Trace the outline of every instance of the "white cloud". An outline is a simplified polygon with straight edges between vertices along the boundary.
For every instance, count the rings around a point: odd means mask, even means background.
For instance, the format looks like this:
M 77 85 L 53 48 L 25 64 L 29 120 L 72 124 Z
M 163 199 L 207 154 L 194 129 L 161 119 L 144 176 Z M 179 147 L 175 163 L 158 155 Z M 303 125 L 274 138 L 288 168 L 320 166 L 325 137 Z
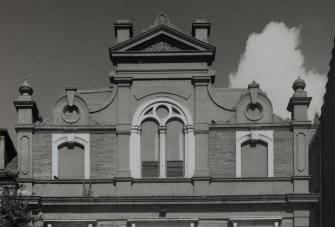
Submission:
M 319 112 L 323 102 L 323 95 L 325 91 L 326 76 L 304 68 L 304 57 L 298 48 L 300 40 L 300 28 L 294 27 L 289 29 L 284 23 L 274 22 L 270 22 L 260 34 L 254 33 L 249 36 L 246 45 L 246 49 L 241 58 L 237 72 L 229 74 L 230 83 L 229 87 L 245 87 L 254 80 L 260 84 L 260 88 L 265 91 L 272 102 L 275 113 L 284 118 L 290 117 L 290 113 L 286 109 L 289 99 L 293 93 L 292 85 L 299 75 L 306 83 L 306 90 L 309 96 L 313 97 L 312 101 L 310 105 L 308 116 L 311 121 L 315 111 Z

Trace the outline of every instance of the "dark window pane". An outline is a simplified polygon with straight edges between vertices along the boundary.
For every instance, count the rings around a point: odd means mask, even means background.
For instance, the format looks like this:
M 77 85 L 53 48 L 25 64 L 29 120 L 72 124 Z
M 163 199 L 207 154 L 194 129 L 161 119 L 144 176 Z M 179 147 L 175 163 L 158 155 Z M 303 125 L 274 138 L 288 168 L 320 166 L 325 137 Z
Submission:
M 159 141 L 158 128 L 158 124 L 153 121 L 145 121 L 141 126 L 142 129 L 141 134 L 141 160 L 144 161 L 158 161 L 159 159 Z
M 72 146 L 67 145 L 69 144 L 64 144 L 59 147 L 58 154 L 58 177 L 61 179 L 83 179 L 84 177 L 84 147 L 79 144 L 75 144 Z
M 174 120 L 171 121 L 167 123 L 166 140 L 166 160 L 169 161 L 182 161 L 184 158 L 184 140 L 183 125 L 180 121 Z
M 241 159 L 242 177 L 267 177 L 268 175 L 268 152 L 267 145 L 264 143 L 256 143 L 252 144 L 249 140 L 248 142 L 242 144 L 241 151 Z

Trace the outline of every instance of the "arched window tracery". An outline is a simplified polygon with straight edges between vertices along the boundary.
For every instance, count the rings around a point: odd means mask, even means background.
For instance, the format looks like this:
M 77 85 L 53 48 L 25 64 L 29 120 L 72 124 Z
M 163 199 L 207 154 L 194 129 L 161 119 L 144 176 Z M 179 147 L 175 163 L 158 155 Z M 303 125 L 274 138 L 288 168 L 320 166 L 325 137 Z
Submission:
M 142 103 L 134 113 L 130 143 L 130 157 L 131 173 L 134 178 L 147 177 L 158 177 L 162 178 L 171 177 L 192 177 L 194 170 L 194 140 L 193 123 L 190 112 L 177 101 L 166 97 L 162 97 Z

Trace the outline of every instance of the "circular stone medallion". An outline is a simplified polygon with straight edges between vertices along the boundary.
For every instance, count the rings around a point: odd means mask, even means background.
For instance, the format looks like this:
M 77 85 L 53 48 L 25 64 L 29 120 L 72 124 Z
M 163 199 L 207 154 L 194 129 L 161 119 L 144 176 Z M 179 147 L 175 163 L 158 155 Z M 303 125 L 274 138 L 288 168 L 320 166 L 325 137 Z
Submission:
M 71 107 L 67 105 L 63 108 L 63 110 L 61 115 L 63 119 L 63 120 L 67 122 L 68 123 L 74 123 L 78 121 L 80 117 L 79 107 L 78 109 L 78 107 L 74 105 Z
M 248 104 L 244 112 L 245 115 L 247 119 L 252 120 L 250 121 L 255 121 L 260 120 L 263 116 L 263 108 L 261 104 L 259 103 L 253 104 L 249 103 L 251 104 Z

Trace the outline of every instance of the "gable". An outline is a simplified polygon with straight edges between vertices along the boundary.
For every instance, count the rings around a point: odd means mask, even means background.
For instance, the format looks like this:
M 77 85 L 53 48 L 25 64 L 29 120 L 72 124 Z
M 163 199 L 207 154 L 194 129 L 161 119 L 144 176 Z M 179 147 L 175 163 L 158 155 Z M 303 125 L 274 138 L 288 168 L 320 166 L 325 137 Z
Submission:
M 130 52 L 161 51 L 214 51 L 215 47 L 211 45 L 179 31 L 163 24 L 156 27 L 146 31 L 123 42 L 116 45 L 109 50 L 112 52 Z
M 163 52 L 168 51 L 178 51 L 193 50 L 197 50 L 197 48 L 196 47 L 184 42 L 175 39 L 175 37 L 167 35 L 167 34 L 162 33 L 145 41 L 141 42 L 125 51 L 133 51 L 152 52 L 159 51 Z

